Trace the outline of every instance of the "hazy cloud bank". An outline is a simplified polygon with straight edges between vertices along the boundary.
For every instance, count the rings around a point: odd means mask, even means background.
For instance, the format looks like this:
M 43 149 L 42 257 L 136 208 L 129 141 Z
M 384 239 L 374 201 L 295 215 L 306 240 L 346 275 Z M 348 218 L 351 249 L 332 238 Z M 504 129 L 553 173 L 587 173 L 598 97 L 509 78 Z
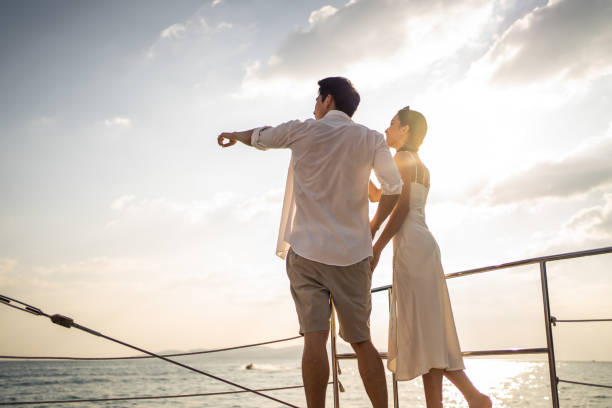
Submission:
M 576 214 L 566 223 L 564 227 L 575 231 L 582 231 L 584 235 L 595 239 L 612 240 L 612 193 L 608 193 L 604 195 L 604 202 L 598 205 L 588 208 L 583 209 Z
M 543 253 L 559 253 L 598 248 L 612 246 L 612 188 L 609 187 L 597 204 L 587 206 L 577 211 L 572 215 L 557 229 L 546 232 L 537 233 L 533 236 L 535 240 L 544 243 L 539 250 Z
M 582 1 L 552 0 L 545 6 L 539 7 L 513 24 L 496 43 L 482 62 L 488 65 L 493 81 L 529 83 L 554 79 L 586 79 L 612 73 L 612 2 L 605 0 L 586 0 Z
M 339 9 L 327 5 L 311 12 L 308 27 L 292 32 L 267 63 L 256 64 L 247 71 L 246 81 L 282 79 L 302 79 L 329 75 L 332 68 L 334 72 L 345 72 L 350 69 L 360 70 L 363 63 L 368 64 L 367 69 L 384 69 L 387 76 L 394 70 L 403 74 L 410 70 L 419 69 L 437 60 L 448 57 L 454 51 L 469 44 L 480 32 L 481 27 L 488 24 L 493 8 L 490 2 L 475 0 L 457 2 L 429 1 L 422 0 L 409 2 L 396 1 L 362 0 L 349 2 Z
M 604 137 L 596 138 L 591 140 L 575 151 L 560 159 L 540 162 L 505 179 L 491 184 L 477 194 L 478 199 L 484 199 L 488 204 L 497 205 L 549 197 L 562 198 L 578 194 L 586 193 L 594 189 L 612 184 L 612 130 Z

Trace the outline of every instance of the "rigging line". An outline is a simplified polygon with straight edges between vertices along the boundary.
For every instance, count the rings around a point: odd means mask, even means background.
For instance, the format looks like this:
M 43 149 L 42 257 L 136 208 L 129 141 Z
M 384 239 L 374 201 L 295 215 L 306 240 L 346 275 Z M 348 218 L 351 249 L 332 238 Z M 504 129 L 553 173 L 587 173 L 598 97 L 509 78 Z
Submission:
M 206 393 L 186 394 L 151 396 L 127 397 L 106 398 L 88 399 L 60 400 L 38 401 L 22 401 L 0 402 L 0 406 L 19 405 L 48 404 L 71 403 L 96 402 L 124 401 L 133 400 L 142 400 L 163 399 L 214 396 L 234 394 L 245 393 L 249 391 L 239 390 L 241 391 L 226 391 Z M 259 389 L 255 391 L 273 391 L 295 389 L 303 388 L 303 385 L 298 385 L 296 386 L 292 386 L 269 388 Z M 327 384 L 332 384 L 331 382 Z
M 567 380 L 557 379 L 558 382 L 562 382 L 574 384 L 581 385 L 596 387 L 607 388 L 612 389 L 612 386 L 608 385 L 604 385 L 591 383 L 580 382 Z
M 19 301 L 0 294 L 0 303 L 7 305 L 32 314 L 45 316 L 51 319 L 52 322 L 67 328 L 73 327 L 91 334 L 122 345 L 163 360 L 214 379 L 274 401 L 293 408 L 299 408 L 297 406 L 233 382 L 171 359 L 159 355 L 149 351 L 113 338 L 94 330 L 90 329 L 75 322 L 72 318 L 57 314 L 51 316 L 45 313 L 40 309 Z M 11 300 L 25 307 L 21 307 L 10 304 Z
M 16 356 L 0 355 L 0 359 L 18 359 L 41 360 L 73 360 L 84 361 L 121 360 L 144 359 L 155 358 L 149 355 L 141 356 L 117 357 L 74 357 L 66 356 L 68 357 L 60 356 L 55 357 L 53 356 Z M 303 337 L 299 334 L 298 336 L 263 342 L 237 346 L 217 349 L 192 352 L 168 354 L 160 354 L 161 356 L 168 357 L 195 355 L 219 352 L 245 348 L 293 340 Z

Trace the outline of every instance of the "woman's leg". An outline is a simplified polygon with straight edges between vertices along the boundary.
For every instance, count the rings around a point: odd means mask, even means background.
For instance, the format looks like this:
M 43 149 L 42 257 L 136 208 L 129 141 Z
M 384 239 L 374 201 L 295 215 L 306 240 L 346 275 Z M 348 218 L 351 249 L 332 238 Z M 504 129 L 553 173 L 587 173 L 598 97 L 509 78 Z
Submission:
M 457 370 L 455 371 L 444 371 L 444 375 L 458 388 L 465 398 L 470 408 L 488 408 L 492 407 L 492 403 L 489 397 L 479 392 L 469 379 L 463 370 Z
M 427 408 L 442 408 L 442 386 L 443 370 L 434 368 L 427 373 L 422 376 L 426 400 L 426 404 Z

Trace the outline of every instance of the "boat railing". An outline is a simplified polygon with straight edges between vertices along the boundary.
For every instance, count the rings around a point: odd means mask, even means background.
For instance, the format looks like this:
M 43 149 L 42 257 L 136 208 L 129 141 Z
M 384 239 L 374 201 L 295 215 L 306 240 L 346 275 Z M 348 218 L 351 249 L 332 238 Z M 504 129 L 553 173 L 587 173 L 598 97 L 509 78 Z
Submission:
M 612 386 L 559 379 L 556 372 L 555 352 L 552 328 L 558 323 L 565 322 L 569 323 L 580 322 L 611 322 L 612 318 L 608 318 L 569 320 L 558 319 L 551 315 L 547 271 L 547 263 L 551 262 L 612 253 L 612 246 L 609 247 L 531 258 L 451 273 L 446 275 L 446 279 L 452 279 L 490 272 L 504 270 L 521 266 L 539 264 L 543 308 L 544 326 L 547 342 L 546 347 L 532 348 L 517 348 L 494 350 L 463 351 L 461 355 L 470 357 L 479 356 L 488 356 L 534 354 L 547 354 L 548 360 L 552 408 L 559 408 L 559 397 L 558 386 L 559 382 L 597 387 L 612 388 Z M 339 382 L 338 378 L 339 370 L 338 360 L 345 359 L 355 359 L 356 355 L 352 353 L 337 353 L 336 343 L 337 339 L 335 317 L 335 311 L 332 303 L 331 334 L 330 340 L 331 342 L 333 381 L 334 408 L 339 408 L 340 404 L 339 397 Z M 393 396 L 394 408 L 399 408 L 398 383 L 395 373 L 393 375 Z M 391 303 L 393 285 L 386 285 L 371 289 L 373 293 L 386 292 Z M 379 354 L 383 359 L 387 359 L 387 353 L 383 352 Z

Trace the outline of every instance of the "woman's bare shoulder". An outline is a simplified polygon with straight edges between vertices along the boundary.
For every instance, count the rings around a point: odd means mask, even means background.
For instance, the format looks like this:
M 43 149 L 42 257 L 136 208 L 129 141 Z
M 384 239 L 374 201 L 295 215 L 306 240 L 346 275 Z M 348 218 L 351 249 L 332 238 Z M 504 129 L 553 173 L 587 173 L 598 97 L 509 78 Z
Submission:
M 397 152 L 394 158 L 397 167 L 399 171 L 403 181 L 406 184 L 414 180 L 415 168 L 415 163 L 417 163 L 415 159 L 412 155 L 407 152 Z
M 417 161 L 413 154 L 408 153 L 410 152 L 399 151 L 395 154 L 394 158 L 395 162 L 399 169 L 400 168 L 413 167 Z

